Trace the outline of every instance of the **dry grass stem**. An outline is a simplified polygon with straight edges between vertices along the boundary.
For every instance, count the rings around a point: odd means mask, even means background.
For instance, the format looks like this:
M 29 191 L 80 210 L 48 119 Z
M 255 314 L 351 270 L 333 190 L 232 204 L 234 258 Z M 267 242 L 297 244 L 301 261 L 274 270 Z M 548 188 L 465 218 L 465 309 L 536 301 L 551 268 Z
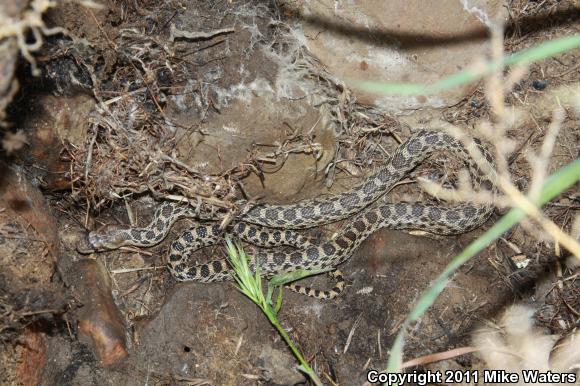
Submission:
M 530 184 L 529 195 L 531 201 L 536 202 L 539 198 L 540 192 L 548 172 L 549 160 L 553 150 L 560 127 L 565 117 L 565 113 L 563 109 L 558 109 L 553 112 L 552 120 L 545 135 L 539 155 L 531 154 L 528 155 L 528 160 L 532 168 L 532 180 Z

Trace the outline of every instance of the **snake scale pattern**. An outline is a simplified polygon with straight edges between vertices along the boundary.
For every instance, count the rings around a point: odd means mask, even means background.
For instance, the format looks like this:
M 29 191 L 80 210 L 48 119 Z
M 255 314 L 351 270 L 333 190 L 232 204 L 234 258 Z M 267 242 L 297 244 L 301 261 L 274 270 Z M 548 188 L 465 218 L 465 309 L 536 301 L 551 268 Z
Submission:
M 226 260 L 220 259 L 204 264 L 191 265 L 189 261 L 191 253 L 200 248 L 220 242 L 228 234 L 262 248 L 253 254 L 255 264 L 259 264 L 261 274 L 266 277 L 301 269 L 308 270 L 334 268 L 348 259 L 362 242 L 375 231 L 382 228 L 423 230 L 432 233 L 446 235 L 462 233 L 478 227 L 488 219 L 493 209 L 490 205 L 478 206 L 464 203 L 453 207 L 435 206 L 416 203 L 386 203 L 380 199 L 399 181 L 434 152 L 448 150 L 458 154 L 470 171 L 473 185 L 492 187 L 491 182 L 484 178 L 460 142 L 448 134 L 435 131 L 423 130 L 416 133 L 398 147 L 388 161 L 362 183 L 348 191 L 326 198 L 317 198 L 286 205 L 257 205 L 241 215 L 237 221 L 223 230 L 216 224 L 210 225 L 197 223 L 171 244 L 167 260 L 168 269 L 177 280 L 211 282 L 231 279 L 231 270 Z M 147 227 L 115 230 L 101 234 L 93 232 L 89 234 L 89 243 L 97 250 L 114 249 L 124 245 L 130 245 L 147 247 L 157 244 L 165 238 L 172 225 L 181 218 L 196 218 L 194 209 L 182 204 L 166 201 L 161 204 L 156 211 L 152 222 Z M 329 239 L 317 242 L 302 235 L 295 230 L 309 228 L 349 218 L 348 223 Z M 294 285 L 293 290 L 327 300 L 337 295 L 345 285 L 339 272 L 335 276 L 339 282 L 336 287 L 328 291 L 313 290 Z M 474 141 L 489 163 L 493 163 L 491 156 L 479 141 Z

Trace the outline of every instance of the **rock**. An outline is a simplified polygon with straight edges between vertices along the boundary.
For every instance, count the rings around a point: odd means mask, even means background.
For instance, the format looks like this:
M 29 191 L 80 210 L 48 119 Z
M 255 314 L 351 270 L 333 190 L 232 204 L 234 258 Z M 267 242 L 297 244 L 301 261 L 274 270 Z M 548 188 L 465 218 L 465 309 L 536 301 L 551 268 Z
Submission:
M 251 384 L 241 378 L 241 374 L 253 380 L 257 379 L 264 380 L 272 378 L 273 382 L 268 384 L 292 385 L 304 378 L 294 370 L 296 363 L 284 346 L 279 350 L 263 351 L 263 347 L 270 347 L 279 336 L 257 306 L 233 287 L 232 283 L 205 284 L 201 283 L 187 284 L 183 283 L 168 295 L 160 310 L 150 320 L 142 319 L 135 323 L 135 335 L 139 336 L 139 344 L 134 346 L 128 366 L 146 362 L 159 373 L 168 373 L 177 378 L 192 379 L 205 379 L 213 385 L 226 385 Z
M 282 201 L 293 198 L 306 187 L 320 179 L 320 172 L 334 155 L 335 138 L 332 130 L 324 126 L 320 121 L 318 111 L 303 101 L 277 100 L 273 93 L 265 91 L 260 95 L 234 101 L 209 123 L 204 123 L 197 133 L 177 132 L 177 138 L 184 138 L 178 142 L 178 149 L 182 160 L 202 173 L 219 173 L 238 165 L 243 165 L 252 153 L 261 158 L 265 158 L 270 153 L 276 152 L 282 144 L 295 134 L 307 135 L 310 130 L 313 136 L 311 143 L 319 145 L 317 158 L 313 152 L 289 152 L 286 160 L 284 155 L 272 158 L 276 163 L 262 162 L 264 174 L 259 176 L 252 172 L 244 182 L 245 191 L 252 197 L 266 197 L 274 201 Z M 296 141 L 280 148 L 287 150 L 303 147 L 308 141 Z
M 82 260 L 76 264 L 79 281 L 76 285 L 78 289 L 83 307 L 79 314 L 79 331 L 83 340 L 89 339 L 97 357 L 105 367 L 117 364 L 128 356 L 125 337 L 126 331 L 122 317 L 112 298 L 110 280 L 104 267 L 95 260 Z
M 0 318 L 3 344 L 2 348 L 8 352 L 0 356 L 0 384 L 12 384 L 12 377 L 18 380 L 18 384 L 27 385 L 36 385 L 40 383 L 48 360 L 46 343 L 45 326 L 65 312 L 68 304 L 62 285 L 54 282 L 55 264 L 59 256 L 59 242 L 56 223 L 39 189 L 29 183 L 21 169 L 16 167 L 11 168 L 0 161 L 0 297 L 3 310 L 7 310 Z
M 488 49 L 487 23 L 506 17 L 502 1 L 492 0 L 463 1 L 449 0 L 426 2 L 419 0 L 394 0 L 386 2 L 382 0 L 338 2 L 330 0 L 322 0 L 315 2 L 304 2 L 288 1 L 287 5 L 299 15 L 308 49 L 327 66 L 330 72 L 344 81 L 361 80 L 371 80 L 391 82 L 432 83 L 473 64 L 475 59 L 484 57 Z M 373 105 L 394 113 L 427 108 L 440 108 L 454 105 L 473 90 L 474 85 L 470 84 L 437 94 L 405 97 L 397 96 L 381 96 L 354 89 L 353 93 L 361 103 Z
M 27 386 L 34 386 L 40 384 L 45 367 L 47 363 L 47 347 L 43 333 L 29 326 L 26 330 L 23 337 L 22 351 L 22 359 L 17 369 L 17 370 L 21 384 Z
M 261 366 L 265 372 L 266 378 L 273 384 L 283 386 L 291 386 L 305 383 L 306 379 L 304 375 L 297 370 L 297 363 L 294 357 L 290 354 L 288 352 L 273 348 L 269 345 L 264 347 L 260 355 Z
M 19 169 L 13 169 L 0 162 L 0 207 L 7 209 L 6 215 L 17 217 L 15 221 L 20 223 L 24 228 L 31 226 L 36 234 L 36 238 L 44 241 L 49 253 L 49 258 L 47 259 L 42 256 L 35 256 L 39 264 L 48 265 L 52 267 L 52 264 L 58 260 L 59 250 L 59 241 L 56 222 L 49 210 L 45 200 L 39 189 L 28 182 L 23 172 Z M 49 268 L 47 273 L 42 275 L 43 279 L 38 278 L 39 281 L 49 282 L 52 274 L 52 268 Z M 29 260 L 27 264 L 32 263 Z
M 70 189 L 71 183 L 68 175 L 70 171 L 70 164 L 62 160 L 61 156 L 63 152 L 63 143 L 69 143 L 78 148 L 85 146 L 89 116 L 95 105 L 94 99 L 84 94 L 80 94 L 73 97 L 60 97 L 48 95 L 35 97 L 31 104 L 31 110 L 24 119 L 23 125 L 28 128 L 27 134 L 29 138 L 30 147 L 28 152 L 22 152 L 21 157 L 37 167 L 30 169 L 32 173 L 44 189 L 55 190 Z
M 540 91 L 545 90 L 548 85 L 548 81 L 546 80 L 534 80 L 532 83 L 532 87 L 537 90 Z

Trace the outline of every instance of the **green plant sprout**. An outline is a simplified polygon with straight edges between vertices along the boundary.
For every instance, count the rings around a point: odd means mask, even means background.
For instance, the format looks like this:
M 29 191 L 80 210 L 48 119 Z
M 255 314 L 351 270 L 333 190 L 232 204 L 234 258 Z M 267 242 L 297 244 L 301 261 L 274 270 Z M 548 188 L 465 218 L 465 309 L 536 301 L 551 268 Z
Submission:
M 228 258 L 233 270 L 233 276 L 238 285 L 237 288 L 260 308 L 266 316 L 270 322 L 278 331 L 293 353 L 300 363 L 298 369 L 308 375 L 308 376 L 316 386 L 322 386 L 322 382 L 306 361 L 278 320 L 277 315 L 280 308 L 282 299 L 280 290 L 276 306 L 273 306 L 271 299 L 273 292 L 273 288 L 301 278 L 315 274 L 320 272 L 308 271 L 297 271 L 287 275 L 280 275 L 272 280 L 277 284 L 268 285 L 268 293 L 265 297 L 262 288 L 262 282 L 259 265 L 253 264 L 256 267 L 253 273 L 249 263 L 250 258 L 246 255 L 240 244 L 232 242 L 229 238 L 226 238 L 226 245 Z

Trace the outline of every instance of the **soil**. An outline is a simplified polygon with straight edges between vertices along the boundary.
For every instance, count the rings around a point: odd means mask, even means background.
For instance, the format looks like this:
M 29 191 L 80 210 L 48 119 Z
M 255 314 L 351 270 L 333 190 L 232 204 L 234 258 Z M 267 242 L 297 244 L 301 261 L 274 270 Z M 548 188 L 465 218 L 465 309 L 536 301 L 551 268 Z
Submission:
M 298 16 L 285 4 L 244 1 L 109 1 L 104 9 L 91 9 L 78 2 L 62 2 L 43 16 L 48 25 L 65 27 L 70 34 L 45 37 L 42 49 L 36 55 L 42 77 L 30 77 L 30 65 L 22 58 L 15 74 L 20 87 L 5 113 L 12 131 L 22 127 L 29 140 L 23 150 L 2 156 L 17 181 L 28 181 L 26 187 L 11 184 L 31 197 L 27 213 L 3 196 L 0 205 L 0 384 L 83 385 L 93 384 L 280 385 L 310 384 L 296 368 L 295 357 L 262 312 L 230 283 L 177 283 L 163 267 L 169 245 L 192 221 L 179 221 L 163 243 L 148 249 L 130 248 L 89 255 L 78 253 L 88 231 L 148 224 L 159 197 L 188 197 L 201 213 L 222 219 L 237 213 L 234 202 L 243 195 L 253 201 L 284 203 L 341 192 L 363 180 L 417 127 L 444 120 L 472 131 L 484 120 L 492 119 L 483 83 L 453 106 L 398 116 L 356 103 L 348 89 L 296 43 Z M 440 274 L 451 259 L 496 222 L 507 210 L 498 208 L 483 227 L 464 234 L 446 237 L 389 230 L 376 231 L 341 268 L 349 285 L 336 300 L 322 301 L 285 291 L 279 320 L 325 385 L 362 385 L 368 369 L 384 369 L 397 332 L 419 297 Z M 440 297 L 409 332 L 403 356 L 408 359 L 470 345 L 473 330 L 514 302 L 526 302 L 538 308 L 537 323 L 552 334 L 562 334 L 578 326 L 579 288 L 577 269 L 564 264 L 567 253 L 525 221 L 491 244 L 454 274 Z M 579 158 L 580 130 L 569 103 L 578 87 L 578 49 L 532 65 L 505 99 L 520 114 L 509 136 L 517 142 L 509 166 L 516 186 L 526 191 L 532 179 L 527 156 L 541 148 L 554 108 L 562 103 L 568 108 L 547 169 L 549 173 Z M 91 285 L 79 272 L 79 261 L 96 258 L 107 270 L 111 295 L 125 331 L 118 343 L 126 346 L 127 357 L 108 365 L 78 323 L 90 310 L 81 293 Z M 579 33 L 580 27 L 573 2 L 547 1 L 525 5 L 510 0 L 504 48 L 511 53 L 547 40 Z M 453 183 L 459 164 L 441 153 L 423 164 L 385 198 L 391 202 L 429 199 L 414 182 L 420 175 Z M 548 204 L 543 211 L 562 229 L 569 233 L 580 206 L 577 184 Z M 471 353 L 419 369 L 472 368 L 479 360 Z M 170 40 L 171 29 L 208 32 L 232 28 L 204 38 Z M 327 237 L 342 227 L 342 222 L 307 231 L 315 238 Z M 199 261 L 226 254 L 222 245 L 196 252 Z M 324 275 L 304 280 L 317 289 L 333 286 Z M 513 264 L 515 256 L 528 262 L 522 269 Z M 45 213 L 55 225 L 46 226 Z

